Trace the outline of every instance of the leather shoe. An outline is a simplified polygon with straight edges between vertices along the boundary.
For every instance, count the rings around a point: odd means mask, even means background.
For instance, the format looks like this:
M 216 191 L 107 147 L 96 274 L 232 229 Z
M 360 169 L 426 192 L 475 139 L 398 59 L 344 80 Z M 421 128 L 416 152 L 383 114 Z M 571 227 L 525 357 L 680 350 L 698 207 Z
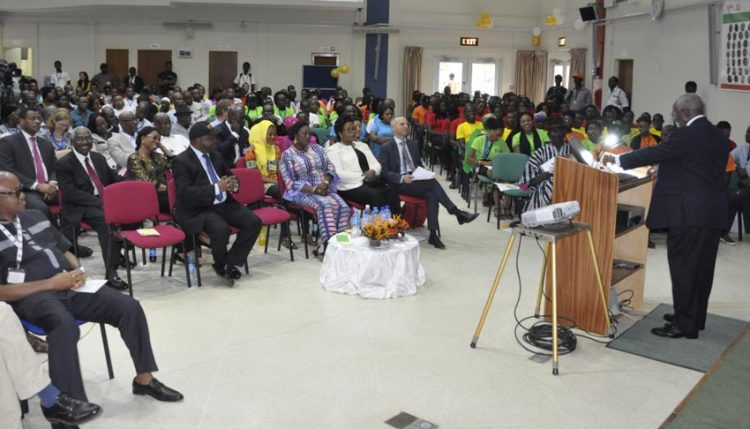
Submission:
M 479 215 L 479 213 L 472 213 L 474 214 L 464 211 L 458 211 L 455 215 L 457 218 L 460 225 L 462 225 L 466 223 L 469 223 L 476 219 Z
M 74 250 L 75 249 L 76 251 L 71 253 L 75 253 L 78 258 L 87 258 L 93 255 L 93 251 L 91 248 L 79 244 L 78 246 L 77 246 L 73 249 L 70 251 Z
M 435 248 L 440 249 L 445 249 L 446 247 L 437 235 L 438 234 L 431 234 L 428 239 L 428 244 L 433 245 Z
M 654 328 L 651 330 L 652 334 L 662 337 L 670 338 L 675 339 L 684 337 L 688 339 L 698 339 L 698 333 L 689 334 L 681 330 L 677 327 L 671 324 L 667 323 L 663 327 L 659 328 Z
M 128 262 L 124 256 L 120 255 L 119 264 L 120 268 L 127 269 L 127 265 L 126 265 Z M 129 261 L 130 269 L 136 268 L 137 262 L 133 261 Z
M 129 289 L 128 283 L 123 280 L 116 274 L 108 277 L 106 285 L 109 287 L 119 291 L 124 291 Z
M 48 343 L 43 339 L 27 331 L 26 333 L 27 339 L 33 350 L 38 353 L 48 353 Z
M 46 408 L 42 407 L 43 414 L 48 421 L 54 424 L 76 425 L 84 423 L 93 419 L 101 414 L 101 407 L 95 404 L 82 401 L 72 398 L 61 392 L 52 406 Z
M 226 266 L 224 270 L 225 272 L 225 276 L 233 280 L 237 280 L 241 278 L 243 276 L 242 275 L 241 271 L 234 266 Z
M 221 278 L 225 279 L 230 287 L 233 287 L 235 278 L 232 277 L 233 273 L 227 271 L 229 267 L 219 265 L 214 263 L 212 267 L 217 275 Z M 231 267 L 235 270 L 237 268 Z
M 134 378 L 133 383 L 133 395 L 148 395 L 160 401 L 169 402 L 176 402 L 183 399 L 183 395 L 179 392 L 170 388 L 157 380 L 156 378 L 152 378 L 148 385 L 140 385 Z

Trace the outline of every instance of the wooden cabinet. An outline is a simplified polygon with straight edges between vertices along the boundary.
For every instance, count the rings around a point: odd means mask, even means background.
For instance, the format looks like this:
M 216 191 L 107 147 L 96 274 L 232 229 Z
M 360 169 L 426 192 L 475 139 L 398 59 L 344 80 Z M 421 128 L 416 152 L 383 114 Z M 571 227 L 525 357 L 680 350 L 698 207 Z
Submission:
M 615 286 L 618 292 L 633 290 L 632 306 L 639 310 L 642 306 L 647 256 L 648 230 L 645 225 L 645 216 L 640 225 L 616 232 L 617 204 L 624 204 L 643 207 L 647 215 L 653 186 L 653 178 L 638 179 L 620 183 L 616 175 L 595 169 L 566 158 L 557 158 L 555 167 L 553 203 L 575 200 L 580 204 L 581 212 L 574 220 L 591 224 L 594 244 L 605 288 Z M 607 334 L 606 320 L 602 311 L 594 270 L 590 258 L 587 238 L 584 233 L 574 237 L 563 239 L 558 244 L 557 278 L 558 282 L 558 312 L 562 324 L 575 323 L 577 327 L 600 334 Z M 613 267 L 614 259 L 641 264 L 639 268 L 633 270 Z M 549 301 L 545 306 L 545 314 L 550 314 Z M 551 283 L 551 272 L 547 277 L 547 288 Z

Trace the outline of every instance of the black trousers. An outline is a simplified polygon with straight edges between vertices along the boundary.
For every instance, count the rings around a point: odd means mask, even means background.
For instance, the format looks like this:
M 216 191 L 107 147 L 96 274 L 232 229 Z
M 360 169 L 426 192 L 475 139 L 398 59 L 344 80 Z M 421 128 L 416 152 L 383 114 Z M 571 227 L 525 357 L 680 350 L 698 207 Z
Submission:
M 741 212 L 744 219 L 744 225 L 745 231 L 750 231 L 750 187 L 744 187 L 735 192 L 730 192 L 728 196 L 729 202 L 729 225 L 728 229 L 731 229 L 731 227 L 738 210 Z
M 63 392 L 79 400 L 87 400 L 80 369 L 77 345 L 80 335 L 79 327 L 75 323 L 76 319 L 92 322 L 109 324 L 119 329 L 121 336 L 130 352 L 137 373 L 150 373 L 158 370 L 151 347 L 149 330 L 144 312 L 139 302 L 128 296 L 104 286 L 96 294 L 69 292 L 44 292 L 29 296 L 13 304 L 14 309 L 20 318 L 27 320 L 47 330 L 49 372 L 52 383 Z
M 104 212 L 101 208 L 91 207 L 76 207 L 76 209 L 82 209 L 83 213 L 81 217 L 67 213 L 69 206 L 64 206 L 61 211 L 62 222 L 61 229 L 64 236 L 73 244 L 81 219 L 91 225 L 96 232 L 105 265 L 107 278 L 116 273 L 119 262 L 122 243 L 117 240 L 112 239 L 110 229 L 105 221 Z
M 401 214 L 401 204 L 397 194 L 394 189 L 381 184 L 364 183 L 356 188 L 344 191 L 338 189 L 337 193 L 344 199 L 373 207 L 389 206 L 390 210 L 392 214 Z
M 720 229 L 697 227 L 686 227 L 682 228 L 670 228 L 667 237 L 667 253 L 672 285 L 673 302 L 675 313 L 674 325 L 687 334 L 697 333 L 700 328 L 704 330 L 709 297 L 711 292 L 718 247 L 721 233 Z
M 53 225 L 57 225 L 57 221 L 52 215 L 49 208 L 49 202 L 45 200 L 42 193 L 35 191 L 24 191 L 26 204 L 26 209 L 33 209 L 42 212 Z
M 261 230 L 262 224 L 259 218 L 249 209 L 236 203 L 225 203 L 214 205 L 212 211 L 208 212 L 203 230 L 208 233 L 211 239 L 211 247 L 214 263 L 220 266 L 241 266 L 245 264 L 247 257 L 255 243 Z M 227 247 L 231 233 L 230 226 L 239 229 L 236 239 L 231 248 L 227 251 Z
M 428 229 L 432 232 L 436 231 L 439 227 L 438 221 L 439 205 L 443 205 L 451 214 L 455 214 L 458 210 L 455 204 L 452 202 L 438 182 L 434 179 L 426 180 L 414 181 L 408 184 L 404 183 L 398 185 L 397 190 L 399 194 L 409 195 L 425 199 L 427 203 L 427 211 Z

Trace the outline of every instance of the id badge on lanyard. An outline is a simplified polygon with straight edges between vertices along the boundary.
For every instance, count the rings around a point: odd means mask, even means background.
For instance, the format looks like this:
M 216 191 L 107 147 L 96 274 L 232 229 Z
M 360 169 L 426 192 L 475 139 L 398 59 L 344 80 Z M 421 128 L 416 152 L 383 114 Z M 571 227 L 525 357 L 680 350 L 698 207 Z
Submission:
M 17 284 L 25 282 L 25 272 L 20 266 L 23 254 L 23 238 L 20 220 L 17 216 L 14 223 L 16 230 L 16 235 L 15 237 L 0 223 L 0 229 L 9 241 L 15 245 L 17 249 L 16 264 L 15 269 L 9 269 L 8 274 L 7 283 L 12 284 Z

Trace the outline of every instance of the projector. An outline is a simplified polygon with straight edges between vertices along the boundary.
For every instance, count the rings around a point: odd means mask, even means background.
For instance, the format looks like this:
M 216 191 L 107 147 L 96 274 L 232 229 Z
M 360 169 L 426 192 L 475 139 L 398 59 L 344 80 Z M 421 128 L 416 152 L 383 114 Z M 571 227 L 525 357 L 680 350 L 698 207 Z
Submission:
M 521 217 L 521 222 L 525 227 L 532 228 L 546 225 L 559 223 L 571 219 L 580 213 L 580 204 L 576 201 L 569 201 L 550 205 L 523 213 Z

